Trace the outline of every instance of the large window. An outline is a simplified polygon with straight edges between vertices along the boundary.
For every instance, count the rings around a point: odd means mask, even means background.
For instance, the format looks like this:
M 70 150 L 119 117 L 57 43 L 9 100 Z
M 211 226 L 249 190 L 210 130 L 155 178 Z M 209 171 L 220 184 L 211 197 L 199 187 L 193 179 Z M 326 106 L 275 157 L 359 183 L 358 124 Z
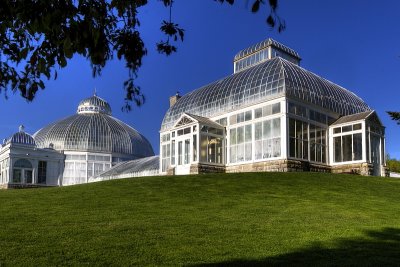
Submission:
M 169 166 L 170 162 L 170 144 L 163 144 L 161 148 L 162 148 L 162 172 L 165 172 Z
M 326 161 L 326 131 L 322 128 L 312 124 L 309 125 L 310 147 L 310 161 L 325 163 Z
M 273 119 L 255 123 L 255 160 L 270 158 L 275 157 L 279 157 L 281 154 L 281 131 L 280 118 Z
M 302 159 L 308 159 L 308 124 L 305 122 L 291 118 L 289 120 L 289 153 L 290 157 Z
M 39 161 L 38 168 L 38 183 L 41 184 L 46 184 L 47 172 L 47 162 L 45 161 Z
M 230 129 L 230 162 L 232 163 L 248 161 L 252 160 L 252 124 L 247 124 L 249 125 L 241 126 L 236 128 Z
M 333 158 L 335 163 L 342 162 L 346 162 L 353 161 L 362 160 L 363 149 L 362 146 L 362 141 L 361 122 L 353 125 L 348 125 L 340 127 L 333 128 L 333 142 L 334 148 L 333 150 L 334 154 Z
M 223 146 L 221 137 L 211 136 L 201 135 L 200 146 L 201 155 L 200 156 L 200 161 L 202 162 L 213 163 L 222 164 L 223 162 L 223 157 L 222 152 Z

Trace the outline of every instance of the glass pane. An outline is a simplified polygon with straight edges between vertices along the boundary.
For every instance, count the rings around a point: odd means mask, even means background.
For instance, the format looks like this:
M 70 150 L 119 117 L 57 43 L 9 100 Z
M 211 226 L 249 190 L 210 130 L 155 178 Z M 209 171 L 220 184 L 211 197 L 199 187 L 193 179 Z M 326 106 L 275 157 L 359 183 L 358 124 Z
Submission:
M 231 163 L 235 163 L 236 161 L 236 153 L 237 149 L 236 151 L 236 146 L 231 146 L 230 149 L 230 161 Z
M 262 138 L 262 122 L 257 122 L 259 123 L 255 123 L 255 140 L 261 140 Z
M 353 126 L 353 130 L 360 130 L 361 128 L 361 123 L 357 123 L 359 124 L 354 124 Z
M 272 122 L 273 127 L 272 128 L 272 136 L 275 137 L 279 137 L 280 135 L 280 129 L 281 131 L 280 124 L 280 118 L 275 118 L 277 119 L 273 119 Z
M 245 121 L 248 121 L 252 119 L 252 111 L 246 111 L 245 116 Z
M 350 126 L 343 126 L 342 128 L 342 132 L 347 132 L 352 131 L 352 125 L 348 125 Z
M 277 104 L 273 104 L 272 107 L 272 114 L 275 114 L 280 113 L 280 103 L 275 103 Z
M 351 161 L 352 159 L 352 135 L 344 135 L 346 136 L 342 136 L 342 145 L 343 157 L 343 161 Z
M 251 143 L 246 143 L 245 146 L 245 160 L 248 161 L 252 160 L 252 143 L 250 142 Z
M 341 144 L 341 138 L 340 136 L 338 137 L 334 137 L 334 161 L 337 162 L 342 162 L 341 149 L 342 145 Z
M 295 135 L 297 139 L 302 139 L 302 122 L 300 121 L 296 121 L 296 135 Z
M 217 163 L 221 164 L 223 160 L 222 151 L 222 142 L 221 138 L 217 138 L 216 149 L 216 163 Z
M 272 133 L 271 132 L 271 122 L 269 119 L 268 121 L 264 121 L 263 124 L 263 139 L 271 138 Z
M 291 136 L 289 143 L 290 143 L 289 146 L 290 146 L 289 149 L 289 153 L 290 157 L 295 157 L 296 155 L 296 139 L 292 137 Z
M 185 153 L 184 164 L 189 164 L 190 160 L 190 139 L 186 139 L 185 142 Z
M 259 141 L 255 141 L 255 159 L 262 159 L 262 142 L 260 139 Z
M 208 141 L 207 136 L 201 135 L 200 136 L 200 161 L 203 162 L 207 162 L 207 155 Z
M 255 109 L 255 118 L 259 118 L 262 117 L 262 108 L 259 108 Z
M 26 183 L 31 184 L 32 184 L 33 180 L 32 179 L 32 170 L 25 170 L 25 177 Z
M 354 157 L 353 160 L 362 160 L 362 134 L 360 133 L 353 135 L 353 153 Z
M 341 133 L 341 127 L 336 127 L 338 128 L 334 128 L 333 131 L 334 134 L 339 133 Z
M 251 125 L 246 125 L 245 128 L 245 142 L 251 142 L 252 140 L 252 125 L 250 124 Z
M 281 154 L 281 139 L 279 138 L 275 138 L 272 140 L 273 144 L 273 157 L 279 157 Z
M 237 144 L 240 144 L 244 142 L 244 127 L 242 126 L 243 127 L 238 127 L 237 130 Z
M 208 149 L 208 162 L 211 163 L 215 163 L 216 161 L 216 148 L 217 138 L 212 137 L 208 137 L 209 142 Z
M 236 143 L 236 129 L 230 129 L 230 145 L 235 145 Z
M 243 144 L 241 145 L 237 145 L 237 162 L 240 162 L 244 161 L 244 146 Z
M 289 135 L 290 137 L 294 137 L 296 136 L 295 133 L 295 120 L 293 119 L 289 119 Z
M 22 170 L 18 169 L 14 169 L 13 172 L 13 183 L 21 183 L 22 177 Z
M 175 140 L 172 140 L 171 145 L 171 164 L 174 165 L 175 165 Z
M 178 144 L 178 165 L 182 165 L 183 159 L 183 145 L 182 141 L 179 141 Z
M 197 135 L 193 135 L 193 150 L 192 148 L 193 154 L 193 161 L 197 161 Z

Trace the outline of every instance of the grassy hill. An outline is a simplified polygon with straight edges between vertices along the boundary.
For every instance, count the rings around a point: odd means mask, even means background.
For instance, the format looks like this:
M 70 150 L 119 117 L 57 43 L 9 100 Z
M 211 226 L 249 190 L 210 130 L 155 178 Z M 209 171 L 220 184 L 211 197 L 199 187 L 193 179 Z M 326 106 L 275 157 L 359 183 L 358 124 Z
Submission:
M 357 176 L 309 173 L 252 173 L 248 174 L 229 174 L 138 178 L 59 188 L 0 191 L 0 266 L 31 265 L 51 266 L 60 265 L 144 265 L 251 266 L 308 266 L 312 265 L 339 266 L 353 265 L 374 266 L 400 266 L 400 180 Z

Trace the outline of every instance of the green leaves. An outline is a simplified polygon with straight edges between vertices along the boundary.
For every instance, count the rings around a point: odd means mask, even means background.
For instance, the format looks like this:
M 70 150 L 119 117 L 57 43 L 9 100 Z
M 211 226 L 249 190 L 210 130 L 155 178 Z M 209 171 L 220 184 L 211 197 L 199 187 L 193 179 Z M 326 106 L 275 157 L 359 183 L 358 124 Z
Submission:
M 260 2 L 261 4 L 262 0 L 257 0 L 253 3 L 252 8 L 252 10 L 250 10 L 254 13 L 258 12 L 258 11 L 260 7 Z
M 397 124 L 400 125 L 400 112 L 387 111 L 387 112 L 391 118 L 393 120 L 397 121 Z
M 147 51 L 139 32 L 138 8 L 147 4 L 147 0 L 128 1 L 124 0 L 82 0 L 78 1 L 72 0 L 58 1 L 16 0 L 6 1 L 0 6 L 0 49 L 1 53 L 0 70 L 0 92 L 10 90 L 14 92 L 19 91 L 22 97 L 29 101 L 33 100 L 38 89 L 45 89 L 44 79 L 57 78 L 57 69 L 66 67 L 69 59 L 78 54 L 87 58 L 92 68 L 94 76 L 99 75 L 106 64 L 115 55 L 126 63 L 128 81 L 123 85 L 126 95 L 125 100 L 128 106 L 131 101 L 137 105 L 144 104 L 144 97 L 139 86 L 135 85 L 135 79 L 142 64 L 142 58 L 146 55 Z M 167 39 L 157 43 L 157 51 L 163 54 L 170 55 L 178 50 L 174 42 L 183 41 L 185 32 L 178 24 L 172 21 L 172 6 L 175 0 L 159 0 L 169 11 L 168 19 L 162 21 L 160 29 Z M 278 0 L 269 0 L 270 12 L 266 23 L 272 27 L 278 26 L 278 32 L 284 30 L 284 23 L 277 14 Z M 253 0 L 251 12 L 258 12 L 265 0 Z M 234 4 L 235 0 L 213 0 L 220 3 Z

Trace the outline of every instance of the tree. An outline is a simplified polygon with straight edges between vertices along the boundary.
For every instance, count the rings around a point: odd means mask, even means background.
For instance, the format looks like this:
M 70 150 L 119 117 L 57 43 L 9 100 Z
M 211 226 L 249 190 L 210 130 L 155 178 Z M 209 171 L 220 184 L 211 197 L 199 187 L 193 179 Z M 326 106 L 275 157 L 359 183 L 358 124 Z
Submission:
M 388 153 L 386 157 L 386 161 L 387 167 L 388 167 L 390 171 L 400 173 L 400 161 L 395 158 L 391 158 L 389 154 Z
M 387 111 L 387 112 L 392 119 L 393 120 L 397 121 L 397 125 L 398 123 L 400 126 L 400 112 Z
M 148 53 L 140 34 L 138 9 L 147 4 L 147 0 L 66 0 L 62 1 L 34 0 L 14 0 L 1 2 L 0 9 L 0 90 L 6 94 L 7 90 L 19 91 L 21 96 L 29 101 L 33 100 L 39 89 L 45 89 L 44 79 L 57 79 L 57 68 L 63 68 L 67 66 L 68 60 L 77 55 L 83 56 L 90 62 L 94 76 L 99 75 L 106 64 L 116 55 L 118 59 L 124 60 L 128 73 L 128 77 L 124 84 L 126 109 L 130 110 L 132 102 L 140 106 L 144 101 L 144 96 L 139 86 L 135 82 L 138 71 L 142 64 L 142 58 Z M 174 0 L 158 0 L 170 11 L 169 19 L 161 22 L 160 30 L 165 35 L 165 39 L 156 44 L 159 53 L 167 55 L 177 51 L 176 42 L 184 40 L 184 29 L 172 21 L 172 9 Z M 269 11 L 266 22 L 270 27 L 275 28 L 280 32 L 285 29 L 285 23 L 277 14 L 278 0 L 268 0 Z M 261 5 L 266 4 L 264 0 L 252 0 L 251 12 L 258 12 Z M 220 3 L 234 4 L 234 0 L 213 0 Z

